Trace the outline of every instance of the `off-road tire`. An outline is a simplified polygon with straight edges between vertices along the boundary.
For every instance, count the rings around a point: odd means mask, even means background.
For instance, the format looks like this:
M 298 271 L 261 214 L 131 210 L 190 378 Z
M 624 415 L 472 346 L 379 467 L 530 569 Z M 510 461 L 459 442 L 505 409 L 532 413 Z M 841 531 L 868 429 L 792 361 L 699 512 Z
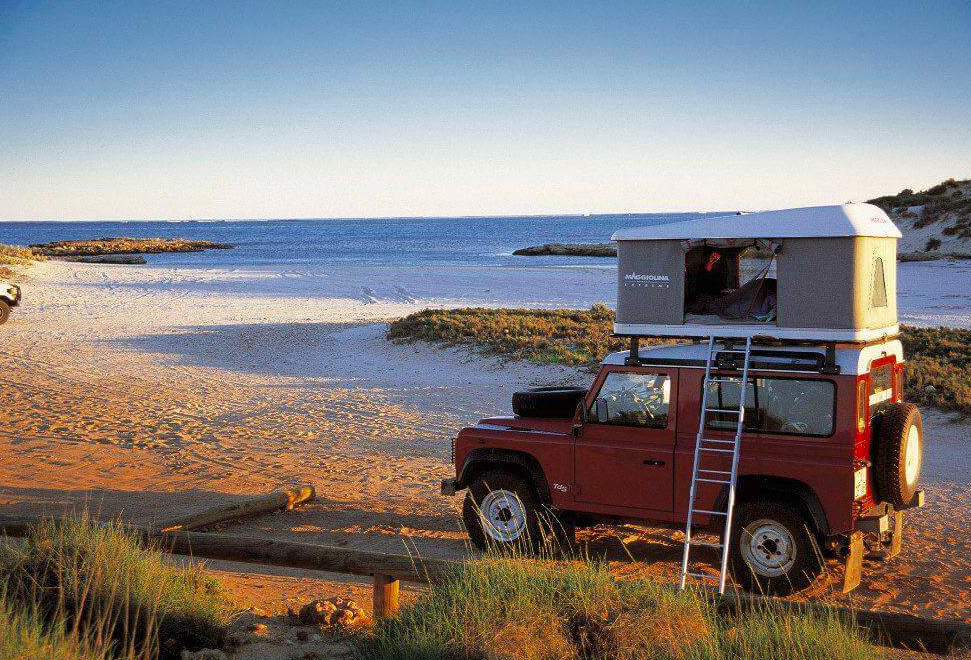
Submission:
M 875 433 L 874 463 L 873 470 L 874 483 L 879 499 L 890 503 L 896 507 L 909 505 L 918 489 L 923 453 L 923 431 L 921 414 L 915 404 L 905 403 L 895 403 L 890 405 L 881 417 Z M 916 428 L 916 448 L 917 456 L 911 458 L 918 461 L 913 477 L 908 479 L 907 469 L 908 451 L 916 451 L 910 442 L 911 431 Z
M 515 415 L 525 417 L 552 418 L 573 418 L 578 403 L 587 393 L 585 389 L 574 387 L 543 387 L 516 392 L 512 395 L 512 408 Z
M 491 548 L 504 552 L 515 552 L 532 553 L 542 546 L 545 538 L 540 518 L 540 508 L 532 485 L 524 478 L 503 470 L 491 470 L 478 476 L 468 489 L 463 506 L 463 520 L 471 541 L 477 549 L 484 551 Z M 481 506 L 491 491 L 508 491 L 516 496 L 521 503 L 525 518 L 525 528 L 518 538 L 508 541 L 499 540 L 490 535 L 483 526 L 489 524 L 485 519 L 485 514 L 480 514 Z
M 734 581 L 744 589 L 758 594 L 784 596 L 803 590 L 816 582 L 824 568 L 822 556 L 817 542 L 805 518 L 797 508 L 777 502 L 744 502 L 735 506 L 729 552 L 729 568 Z M 791 539 L 794 552 L 791 565 L 781 575 L 773 576 L 761 574 L 745 561 L 741 547 L 753 540 L 746 527 L 763 520 L 768 521 L 785 529 Z
M 0 299 L 0 325 L 4 324 L 8 319 L 10 315 L 11 310 L 8 304 L 4 301 Z

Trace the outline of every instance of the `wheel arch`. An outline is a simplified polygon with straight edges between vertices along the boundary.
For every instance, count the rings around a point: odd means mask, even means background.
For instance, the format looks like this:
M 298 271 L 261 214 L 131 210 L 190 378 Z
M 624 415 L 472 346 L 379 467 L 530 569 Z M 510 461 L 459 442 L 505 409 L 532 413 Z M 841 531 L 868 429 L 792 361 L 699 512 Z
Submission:
M 549 486 L 540 462 L 532 455 L 526 452 L 505 449 L 489 448 L 480 448 L 470 451 L 463 462 L 456 484 L 458 489 L 467 488 L 481 473 L 494 469 L 511 469 L 527 478 L 533 486 L 535 492 L 541 503 L 549 505 L 551 501 Z
M 781 477 L 757 475 L 739 475 L 736 493 L 736 504 L 742 501 L 755 499 L 776 501 L 792 505 L 798 508 L 813 526 L 820 537 L 830 536 L 831 531 L 826 514 L 818 497 L 809 485 L 796 479 Z M 726 508 L 728 496 L 728 487 L 724 486 L 716 499 L 714 506 L 715 510 L 722 510 Z

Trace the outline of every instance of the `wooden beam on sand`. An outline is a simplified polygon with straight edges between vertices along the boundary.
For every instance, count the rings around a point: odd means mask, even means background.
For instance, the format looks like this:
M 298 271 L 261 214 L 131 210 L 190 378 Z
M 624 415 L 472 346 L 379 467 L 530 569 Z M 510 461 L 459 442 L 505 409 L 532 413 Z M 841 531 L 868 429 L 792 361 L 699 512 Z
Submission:
M 153 525 L 154 529 L 161 532 L 180 531 L 195 531 L 215 524 L 227 522 L 273 511 L 293 508 L 314 499 L 315 495 L 314 487 L 310 485 L 297 485 L 279 489 L 264 495 L 255 496 L 239 502 L 215 507 L 199 512 L 161 522 Z
M 378 552 L 259 538 L 207 533 L 177 531 L 166 533 L 146 533 L 144 537 L 165 551 L 191 556 L 364 576 L 383 575 L 393 579 L 421 583 L 433 582 L 440 579 L 459 563 L 449 560 L 422 558 Z
M 844 621 L 854 623 L 877 645 L 921 651 L 945 656 L 953 651 L 971 648 L 971 624 L 957 620 L 924 618 L 902 613 L 856 609 L 809 601 L 796 601 L 735 592 L 720 596 L 716 593 L 711 594 L 720 612 L 730 613 L 760 610 L 792 615 L 835 616 Z

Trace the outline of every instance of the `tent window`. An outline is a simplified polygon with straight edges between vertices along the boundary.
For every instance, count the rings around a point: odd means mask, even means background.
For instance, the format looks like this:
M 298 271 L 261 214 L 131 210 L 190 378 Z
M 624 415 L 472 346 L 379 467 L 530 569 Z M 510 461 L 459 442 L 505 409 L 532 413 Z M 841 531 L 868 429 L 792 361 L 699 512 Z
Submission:
M 879 256 L 874 259 L 874 269 L 871 308 L 887 307 L 887 299 L 886 284 L 883 261 Z
M 702 245 L 688 249 L 685 259 L 685 312 L 689 315 L 717 317 L 714 322 L 722 321 L 748 323 L 756 322 L 769 323 L 775 321 L 777 304 L 777 283 L 775 278 L 769 276 L 775 257 L 767 260 L 748 246 L 731 246 L 722 248 L 709 245 Z M 747 261 L 755 261 L 755 270 L 752 264 L 742 265 L 743 252 L 747 257 Z M 747 279 L 741 284 L 743 276 Z

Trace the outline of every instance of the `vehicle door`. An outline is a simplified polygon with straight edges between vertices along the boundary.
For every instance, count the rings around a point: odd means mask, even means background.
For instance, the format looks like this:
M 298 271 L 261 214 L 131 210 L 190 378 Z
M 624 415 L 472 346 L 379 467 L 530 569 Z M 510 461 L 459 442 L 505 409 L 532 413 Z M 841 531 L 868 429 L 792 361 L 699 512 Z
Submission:
M 586 401 L 586 418 L 576 438 L 575 454 L 576 501 L 608 506 L 671 512 L 673 491 L 672 481 L 676 423 L 677 370 L 641 367 L 620 367 L 605 371 Z

